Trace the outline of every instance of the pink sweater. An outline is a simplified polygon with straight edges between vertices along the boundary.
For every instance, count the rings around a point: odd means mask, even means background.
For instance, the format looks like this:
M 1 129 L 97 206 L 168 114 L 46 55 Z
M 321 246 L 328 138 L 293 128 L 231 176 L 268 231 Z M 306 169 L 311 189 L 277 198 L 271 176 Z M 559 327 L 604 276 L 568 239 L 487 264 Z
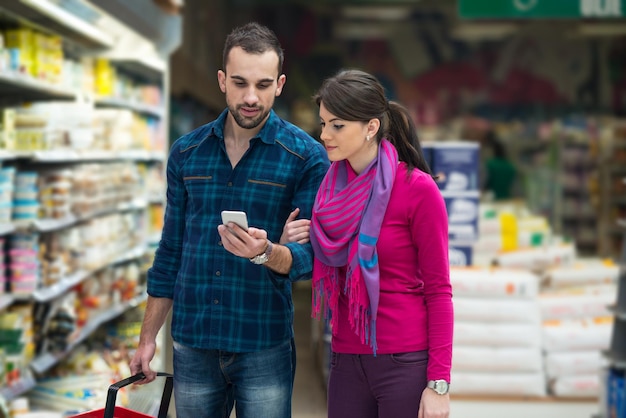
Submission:
M 444 201 L 436 184 L 430 176 L 416 169 L 408 179 L 406 164 L 400 163 L 377 245 L 380 274 L 380 298 L 377 323 L 378 354 L 385 354 L 424 350 L 428 349 L 429 355 L 427 379 L 444 379 L 450 382 L 453 328 L 452 291 L 449 276 L 448 249 L 448 219 Z M 368 345 L 360 343 L 359 337 L 350 329 L 347 298 L 342 294 L 339 299 L 337 329 L 333 331 L 332 348 L 336 353 L 371 354 L 372 350 Z M 345 274 L 341 277 L 345 282 Z

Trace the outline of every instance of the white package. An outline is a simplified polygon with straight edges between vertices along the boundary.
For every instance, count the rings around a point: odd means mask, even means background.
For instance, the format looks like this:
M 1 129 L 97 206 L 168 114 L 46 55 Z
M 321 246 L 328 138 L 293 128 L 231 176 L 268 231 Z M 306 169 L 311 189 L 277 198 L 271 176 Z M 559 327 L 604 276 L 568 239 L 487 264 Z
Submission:
M 455 297 L 502 297 L 525 298 L 534 299 L 538 294 L 540 278 L 536 275 L 530 272 L 525 270 L 494 268 L 470 268 L 452 267 L 450 270 L 450 277 Z
M 473 346 L 510 347 L 541 347 L 541 326 L 536 324 L 514 323 L 482 323 L 474 322 L 456 321 L 454 332 L 454 344 L 461 344 Z
M 451 374 L 451 382 L 450 391 L 455 395 L 493 395 L 534 396 L 542 397 L 547 395 L 546 379 L 543 372 L 515 373 L 488 373 L 466 372 L 456 372 L 454 370 Z
M 453 346 L 452 369 L 456 371 L 473 372 L 541 372 L 543 369 L 543 356 L 539 347 L 479 347 L 457 344 Z
M 602 318 L 595 318 L 564 321 L 546 321 L 542 326 L 542 334 L 543 346 L 546 351 L 598 350 L 603 350 L 608 349 L 612 333 L 613 323 L 613 317 L 606 317 Z
M 549 269 L 546 274 L 551 286 L 562 286 L 592 284 L 599 284 L 616 283 L 619 277 L 620 269 L 618 265 L 608 263 L 598 259 L 584 260 L 585 259 L 576 261 L 572 266 L 562 266 Z
M 565 319 L 574 319 L 594 317 L 601 317 L 611 315 L 608 305 L 615 304 L 616 292 L 612 293 L 586 294 L 541 294 L 538 299 L 541 315 L 543 320 Z
M 459 297 L 454 299 L 454 320 L 484 322 L 514 322 L 540 324 L 540 310 L 537 300 L 532 299 L 492 298 L 485 298 Z
M 587 350 L 583 351 L 549 352 L 545 353 L 545 367 L 546 373 L 549 378 L 563 377 L 565 376 L 591 374 L 598 374 L 602 367 L 605 365 L 606 361 L 600 350 Z
M 600 390 L 600 382 L 599 373 L 594 374 L 570 376 L 561 377 L 551 382 L 550 387 L 552 394 L 558 397 L 575 397 L 586 398 L 591 397 L 595 398 L 599 396 Z

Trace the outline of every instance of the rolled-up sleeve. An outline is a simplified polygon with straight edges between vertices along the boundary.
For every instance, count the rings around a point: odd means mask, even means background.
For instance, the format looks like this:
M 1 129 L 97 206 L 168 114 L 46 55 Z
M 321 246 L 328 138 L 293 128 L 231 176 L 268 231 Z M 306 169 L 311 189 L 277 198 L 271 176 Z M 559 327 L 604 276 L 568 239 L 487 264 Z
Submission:
M 320 185 L 327 171 L 330 164 L 325 150 L 319 143 L 311 147 L 304 164 L 304 169 L 294 197 L 293 204 L 293 208 L 300 208 L 299 219 L 311 219 L 312 208 Z M 312 275 L 313 261 L 313 250 L 310 243 L 303 244 L 293 243 L 289 243 L 285 245 L 290 249 L 292 255 L 293 263 L 288 276 L 290 281 L 298 281 L 310 279 Z

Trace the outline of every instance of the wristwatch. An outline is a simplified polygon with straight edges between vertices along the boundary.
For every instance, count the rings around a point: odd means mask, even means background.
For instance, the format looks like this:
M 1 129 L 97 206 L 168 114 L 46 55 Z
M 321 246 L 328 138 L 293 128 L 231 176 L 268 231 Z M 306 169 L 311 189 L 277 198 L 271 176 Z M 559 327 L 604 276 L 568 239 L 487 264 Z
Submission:
M 437 394 L 442 395 L 446 395 L 449 391 L 449 384 L 447 381 L 443 380 L 431 380 L 427 382 L 427 387 L 434 390 Z
M 259 265 L 266 263 L 269 259 L 273 246 L 272 242 L 268 240 L 268 244 L 264 252 L 256 256 L 249 259 L 252 263 Z

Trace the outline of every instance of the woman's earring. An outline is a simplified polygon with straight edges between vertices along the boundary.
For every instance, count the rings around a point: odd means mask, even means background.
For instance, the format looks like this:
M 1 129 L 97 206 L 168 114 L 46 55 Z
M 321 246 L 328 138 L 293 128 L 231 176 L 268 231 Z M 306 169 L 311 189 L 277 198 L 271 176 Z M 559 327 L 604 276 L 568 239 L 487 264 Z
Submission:
M 366 137 L 366 141 L 370 141 L 370 137 L 368 134 Z

